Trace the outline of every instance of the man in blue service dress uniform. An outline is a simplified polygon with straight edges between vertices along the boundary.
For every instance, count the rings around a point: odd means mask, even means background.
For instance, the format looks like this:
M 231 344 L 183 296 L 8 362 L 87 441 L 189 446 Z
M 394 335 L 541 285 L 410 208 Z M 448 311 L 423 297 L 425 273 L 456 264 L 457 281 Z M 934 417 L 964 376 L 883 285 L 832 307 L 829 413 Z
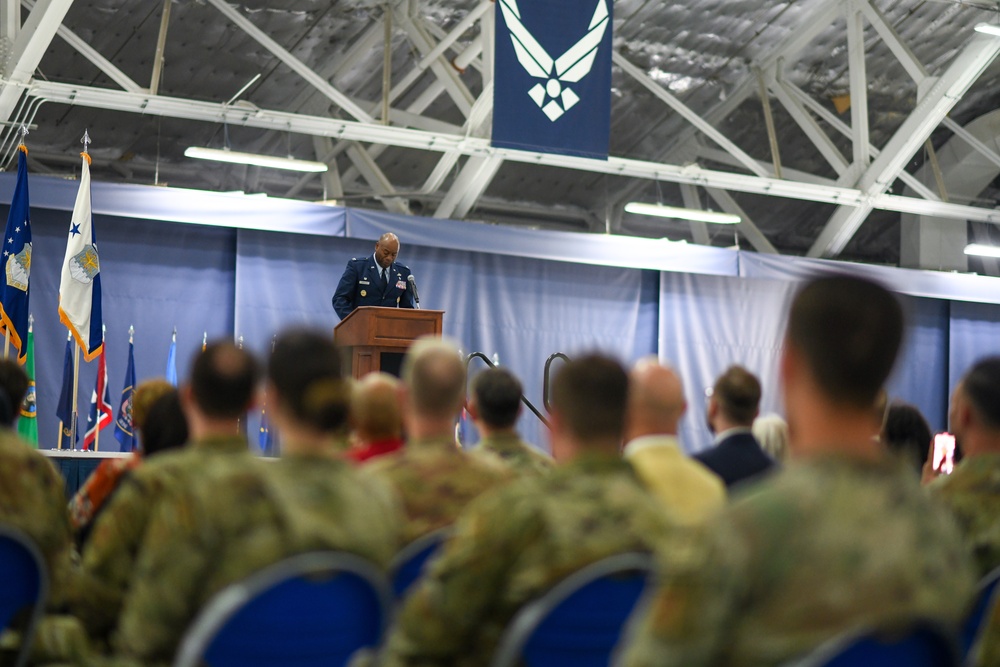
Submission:
M 397 236 L 391 233 L 384 233 L 377 242 L 373 256 L 354 258 L 349 261 L 332 299 L 333 307 L 342 321 L 358 306 L 373 306 L 411 308 L 415 307 L 412 285 L 409 283 L 410 271 L 407 267 L 395 262 L 400 246 Z

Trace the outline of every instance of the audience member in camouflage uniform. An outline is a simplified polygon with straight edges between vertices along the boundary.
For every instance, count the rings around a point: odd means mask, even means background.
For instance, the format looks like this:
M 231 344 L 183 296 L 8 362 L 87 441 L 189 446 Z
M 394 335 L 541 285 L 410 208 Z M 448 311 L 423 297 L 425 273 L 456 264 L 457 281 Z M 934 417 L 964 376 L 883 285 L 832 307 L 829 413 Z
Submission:
M 48 613 L 37 628 L 31 656 L 32 663 L 53 660 L 76 660 L 89 651 L 88 639 L 78 621 L 70 616 L 57 616 L 75 596 L 76 586 L 75 570 L 72 564 L 72 539 L 63 480 L 49 460 L 19 439 L 13 430 L 15 418 L 30 382 L 21 367 L 13 360 L 0 360 L 0 524 L 21 533 L 37 547 L 44 561 L 49 583 Z M 21 647 L 20 632 L 9 630 L 0 634 L 0 664 L 7 664 Z
M 429 532 L 451 525 L 470 501 L 485 491 L 510 479 L 511 471 L 501 464 L 477 459 L 459 450 L 454 440 L 454 425 L 464 401 L 465 365 L 454 345 L 441 339 L 425 338 L 414 343 L 403 362 L 403 414 L 409 440 L 402 451 L 384 456 L 365 464 L 364 471 L 390 484 L 403 502 L 405 518 L 404 539 L 407 543 Z
M 124 603 L 120 625 L 112 643 L 122 656 L 148 663 L 171 660 L 184 631 L 201 607 L 220 589 L 288 556 L 313 551 L 348 551 L 386 567 L 400 545 L 401 515 L 390 489 L 361 475 L 338 455 L 346 443 L 350 388 L 341 374 L 340 355 L 327 334 L 300 331 L 287 333 L 277 339 L 269 364 L 267 394 L 273 422 L 282 435 L 283 460 L 271 463 L 242 457 L 218 457 L 196 486 L 181 487 L 157 508 L 138 559 L 134 581 Z
M 212 343 L 194 361 L 189 385 L 182 389 L 181 396 L 193 443 L 182 449 L 165 453 L 139 467 L 122 481 L 119 489 L 97 521 L 83 554 L 83 572 L 80 599 L 76 601 L 74 611 L 95 638 L 103 639 L 116 623 L 124 595 L 127 591 L 149 522 L 158 505 L 169 491 L 191 485 L 214 458 L 230 456 L 249 457 L 246 437 L 238 434 L 240 420 L 252 404 L 259 374 L 257 363 L 249 353 L 228 342 Z
M 506 369 L 495 368 L 482 371 L 474 378 L 468 407 L 469 413 L 474 422 L 481 437 L 479 444 L 472 450 L 472 454 L 498 457 L 516 472 L 530 474 L 548 474 L 553 464 L 551 457 L 521 440 L 516 429 L 516 424 L 521 412 L 522 385 L 515 375 Z
M 676 532 L 666 514 L 642 486 L 630 466 L 619 457 L 627 399 L 627 375 L 619 364 L 608 358 L 592 355 L 579 358 L 562 367 L 554 382 L 551 420 L 552 446 L 560 465 L 549 475 L 525 477 L 477 499 L 459 519 L 454 532 L 426 576 L 406 602 L 384 651 L 382 666 L 433 665 L 470 667 L 487 664 L 506 625 L 519 608 L 580 568 L 616 553 L 652 551 L 656 542 Z
M 954 515 L 977 567 L 978 576 L 984 577 L 1000 565 L 1000 356 L 980 360 L 971 368 L 954 390 L 949 413 L 950 426 L 965 456 L 950 475 L 939 477 L 928 486 L 933 500 L 946 506 Z M 1000 665 L 1000 614 L 995 613 L 983 640 L 977 665 Z M 932 465 L 929 460 L 925 465 L 925 477 Z
M 626 667 L 725 665 L 748 667 L 779 665 L 848 630 L 887 627 L 916 616 L 956 625 L 970 602 L 975 575 L 950 516 L 927 501 L 910 473 L 897 464 L 870 435 L 879 428 L 872 405 L 895 360 L 902 335 L 902 311 L 897 301 L 881 287 L 855 278 L 833 277 L 814 280 L 800 291 L 792 305 L 780 369 L 794 458 L 803 462 L 750 489 L 729 508 L 696 549 L 663 558 L 662 583 L 638 626 L 623 662 Z
M 687 407 L 680 378 L 669 368 L 660 365 L 656 357 L 638 361 L 630 374 L 630 388 L 626 435 L 627 443 L 623 450 L 623 456 L 636 470 L 639 477 L 652 494 L 660 500 L 677 522 L 692 525 L 701 524 L 721 510 L 726 502 L 726 487 L 718 476 L 702 464 L 686 456 L 681 448 L 677 435 L 679 422 Z

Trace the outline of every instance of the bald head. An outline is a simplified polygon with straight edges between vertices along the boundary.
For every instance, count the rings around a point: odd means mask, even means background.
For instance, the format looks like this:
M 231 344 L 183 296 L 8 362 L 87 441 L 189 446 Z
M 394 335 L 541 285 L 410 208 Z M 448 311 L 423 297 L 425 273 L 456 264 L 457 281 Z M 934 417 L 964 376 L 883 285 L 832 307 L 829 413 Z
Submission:
M 421 337 L 409 350 L 403 364 L 402 375 L 409 399 L 411 411 L 417 416 L 434 420 L 452 419 L 456 417 L 464 404 L 466 375 L 465 364 L 456 346 L 450 342 L 437 337 Z
M 360 440 L 367 443 L 401 438 L 402 433 L 402 420 L 398 397 L 399 380 L 385 373 L 371 373 L 357 382 L 352 393 L 351 410 L 351 420 Z
M 629 376 L 629 399 L 626 435 L 628 441 L 646 435 L 677 435 L 678 424 L 686 409 L 683 387 L 680 379 L 672 369 L 662 365 L 654 358 L 646 358 L 636 363 Z
M 394 233 L 387 232 L 380 237 L 375 246 L 375 258 L 381 268 L 388 268 L 395 261 L 400 249 L 400 243 L 398 238 Z

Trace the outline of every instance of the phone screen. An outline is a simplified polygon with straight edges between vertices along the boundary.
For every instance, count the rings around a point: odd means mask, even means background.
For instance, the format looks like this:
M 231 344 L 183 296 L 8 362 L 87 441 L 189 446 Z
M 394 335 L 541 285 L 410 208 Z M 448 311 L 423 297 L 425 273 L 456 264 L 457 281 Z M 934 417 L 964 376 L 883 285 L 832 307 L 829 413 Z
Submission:
M 934 436 L 932 465 L 934 470 L 943 474 L 949 474 L 953 471 L 954 465 L 955 439 L 954 435 L 947 433 L 939 433 Z

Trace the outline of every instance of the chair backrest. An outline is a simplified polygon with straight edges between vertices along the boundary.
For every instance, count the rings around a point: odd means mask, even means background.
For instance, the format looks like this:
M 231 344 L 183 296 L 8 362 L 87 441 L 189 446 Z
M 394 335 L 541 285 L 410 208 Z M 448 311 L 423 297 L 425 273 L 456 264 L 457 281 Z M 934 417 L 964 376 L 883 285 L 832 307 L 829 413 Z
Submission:
M 520 664 L 530 667 L 549 667 L 565 665 L 575 667 L 605 667 L 610 664 L 628 618 L 635 607 L 653 572 L 653 558 L 648 554 L 625 553 L 615 555 L 592 564 L 569 576 L 540 598 L 523 607 L 508 626 L 491 663 L 491 667 L 509 667 Z
M 9 627 L 19 613 L 28 610 L 27 624 L 22 629 L 21 647 L 16 663 L 19 667 L 26 664 L 38 622 L 44 612 L 45 601 L 48 597 L 48 578 L 44 559 L 32 541 L 20 531 L 0 524 L 0 600 L 0 631 Z
M 391 597 L 385 577 L 376 566 L 357 556 L 336 552 L 316 552 L 291 557 L 224 589 L 211 599 L 192 624 L 181 643 L 174 667 L 206 665 L 213 667 L 246 667 L 279 665 L 293 667 L 345 665 L 357 651 L 378 646 L 391 609 Z
M 1000 583 L 1000 567 L 998 567 L 980 581 L 973 607 L 962 626 L 959 638 L 960 649 L 963 661 L 968 660 L 981 635 L 982 630 L 988 624 L 990 616 L 998 602 L 997 584 Z
M 438 550 L 451 533 L 451 527 L 446 527 L 431 532 L 418 538 L 401 549 L 394 559 L 390 569 L 390 578 L 394 596 L 396 600 L 402 599 L 406 592 L 421 575 L 427 562 Z
M 824 644 L 804 658 L 789 663 L 784 667 L 957 667 L 959 663 L 957 648 L 953 636 L 935 623 L 924 620 L 917 620 L 904 627 L 894 630 L 876 630 L 853 632 L 836 638 Z

